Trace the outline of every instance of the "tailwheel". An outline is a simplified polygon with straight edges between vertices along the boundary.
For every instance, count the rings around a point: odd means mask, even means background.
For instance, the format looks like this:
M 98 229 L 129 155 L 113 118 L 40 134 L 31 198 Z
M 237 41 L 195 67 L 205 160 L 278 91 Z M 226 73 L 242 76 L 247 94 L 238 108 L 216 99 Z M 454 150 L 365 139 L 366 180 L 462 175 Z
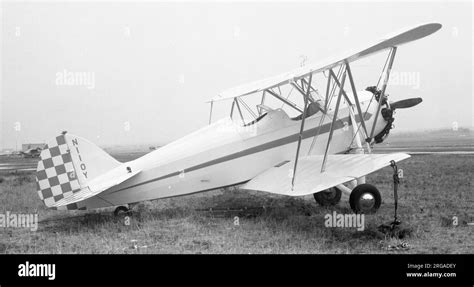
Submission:
M 368 184 L 360 184 L 353 189 L 350 195 L 349 201 L 352 209 L 355 213 L 362 213 L 366 214 L 375 213 L 379 209 L 381 202 L 381 197 L 380 193 L 376 187 L 372 185 Z
M 331 206 L 336 205 L 340 201 L 342 193 L 341 190 L 336 187 L 332 187 L 332 188 L 316 193 L 313 194 L 314 197 L 317 203 L 322 206 Z
M 130 213 L 130 209 L 125 206 L 118 206 L 114 211 L 114 216 L 115 216 L 118 217 L 116 216 L 126 215 Z

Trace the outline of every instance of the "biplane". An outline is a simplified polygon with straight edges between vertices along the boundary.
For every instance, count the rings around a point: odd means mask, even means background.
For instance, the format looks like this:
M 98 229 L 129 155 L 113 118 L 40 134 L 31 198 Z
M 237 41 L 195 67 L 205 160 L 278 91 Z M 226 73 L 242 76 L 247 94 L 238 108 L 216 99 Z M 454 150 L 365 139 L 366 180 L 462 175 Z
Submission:
M 358 213 L 374 213 L 381 205 L 381 195 L 376 187 L 366 182 L 366 175 L 400 161 L 407 159 L 409 155 L 404 153 L 382 154 L 373 153 L 374 145 L 385 139 L 393 125 L 395 110 L 413 107 L 421 102 L 420 98 L 405 99 L 393 102 L 389 100 L 386 90 L 397 49 L 402 45 L 428 36 L 441 28 L 440 24 L 430 23 L 412 27 L 386 37 L 366 47 L 323 62 L 308 64 L 286 73 L 224 91 L 210 100 L 211 113 L 209 125 L 132 161 L 121 163 L 92 143 L 83 138 L 64 132 L 49 143 L 42 152 L 37 168 L 37 186 L 39 197 L 47 207 L 60 210 L 91 209 L 116 206 L 115 213 L 127 211 L 130 205 L 143 201 L 179 196 L 234 186 L 246 190 L 254 190 L 289 196 L 314 195 L 315 200 L 321 205 L 333 205 L 339 203 L 342 192 L 348 195 L 351 208 Z M 380 52 L 387 52 L 386 61 L 376 85 L 358 91 L 351 67 L 352 62 Z M 212 105 L 227 103 L 230 108 L 229 116 L 212 122 Z M 259 99 L 255 107 L 246 101 L 251 98 Z M 323 81 L 315 80 L 321 76 Z

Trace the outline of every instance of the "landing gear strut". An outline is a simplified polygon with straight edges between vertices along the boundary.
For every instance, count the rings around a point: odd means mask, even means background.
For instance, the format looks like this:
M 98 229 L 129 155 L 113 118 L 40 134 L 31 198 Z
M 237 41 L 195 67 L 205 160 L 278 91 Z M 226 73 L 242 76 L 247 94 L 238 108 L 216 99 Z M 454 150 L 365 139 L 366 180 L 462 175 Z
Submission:
M 332 187 L 332 188 L 316 193 L 312 194 L 317 202 L 320 206 L 331 206 L 335 205 L 340 201 L 342 193 L 340 189 L 336 187 Z

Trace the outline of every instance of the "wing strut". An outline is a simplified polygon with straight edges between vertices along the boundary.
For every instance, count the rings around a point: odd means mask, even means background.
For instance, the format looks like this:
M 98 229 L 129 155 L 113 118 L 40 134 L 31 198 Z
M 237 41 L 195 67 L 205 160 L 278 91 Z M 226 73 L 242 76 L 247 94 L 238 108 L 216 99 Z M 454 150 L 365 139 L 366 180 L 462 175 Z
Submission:
M 245 122 L 240 106 L 238 101 L 237 98 L 234 98 L 234 102 L 237 107 L 239 113 L 243 124 L 245 124 Z
M 213 104 L 214 101 L 211 101 L 210 106 L 210 110 L 209 121 L 209 125 L 211 124 L 212 118 Z
M 342 89 L 341 85 L 341 84 L 332 70 L 332 69 L 329 70 L 330 76 L 332 76 L 333 77 L 336 84 L 340 89 Z M 350 105 L 352 105 L 352 103 L 348 97 L 345 91 L 343 89 L 342 91 L 342 95 L 343 95 L 345 99 L 348 103 Z M 346 73 L 346 67 L 344 70 L 344 73 Z
M 296 84 L 293 85 L 299 93 L 300 92 L 303 96 L 304 97 L 308 96 L 308 100 L 311 102 L 314 102 L 314 100 L 311 96 L 311 93 L 306 93 L 308 92 L 304 90 L 304 84 L 302 89 L 301 87 L 300 87 Z M 308 89 L 310 89 L 313 87 L 310 85 L 308 85 Z M 301 80 L 302 84 L 305 83 L 304 79 Z
M 321 173 L 324 172 L 328 153 L 330 144 L 333 134 L 339 108 L 340 104 L 341 98 L 344 92 L 344 90 L 343 90 L 347 72 L 346 74 L 347 69 L 345 68 L 344 67 L 344 72 L 342 76 L 341 84 L 337 86 L 339 86 L 339 92 L 336 105 L 335 110 L 331 124 L 330 128 L 330 132 L 329 134 L 325 152 L 321 168 Z
M 378 116 L 380 112 L 383 99 L 384 99 L 386 89 L 393 63 L 394 59 L 397 49 L 397 47 L 392 47 L 391 50 L 390 57 L 387 68 L 383 73 L 384 73 L 383 78 L 383 84 L 380 96 L 378 101 L 377 112 L 376 112 L 374 120 L 371 131 L 370 136 L 368 139 L 370 141 L 372 140 L 374 135 L 376 123 L 377 123 Z
M 307 110 L 309 96 L 311 89 L 310 90 L 312 79 L 312 74 L 309 74 L 308 88 L 306 92 L 306 96 L 304 96 L 304 107 L 302 120 L 300 130 L 297 148 L 295 162 L 293 170 L 292 183 L 292 189 L 293 191 L 295 179 L 298 160 L 301 144 L 303 136 L 304 126 Z M 291 84 L 293 85 L 298 89 L 297 85 L 294 83 Z
M 254 117 L 255 120 L 257 117 L 253 111 L 251 109 L 245 102 L 245 101 L 240 98 L 237 98 L 240 103 L 244 106 L 251 115 L 253 117 Z
M 298 111 L 302 113 L 303 111 L 296 106 L 297 105 L 288 100 L 282 97 L 271 90 L 269 89 L 266 90 L 266 91 L 273 96 L 286 104 Z
M 261 100 L 261 104 L 262 106 L 265 102 L 266 89 L 265 91 L 264 89 Z M 262 114 L 262 109 L 259 108 L 258 110 L 259 116 Z
M 346 62 L 346 68 L 349 79 L 349 80 L 353 94 L 354 99 L 358 114 L 359 114 L 361 124 L 365 133 L 366 136 L 368 134 L 367 129 L 365 123 L 360 105 L 360 104 L 355 86 L 353 78 L 351 71 L 350 66 L 348 62 Z
M 319 93 L 318 92 L 314 87 L 310 86 L 311 90 L 317 95 L 319 96 Z M 312 96 L 310 92 L 309 96 L 309 100 L 313 102 L 315 102 L 314 98 Z M 304 84 L 308 85 L 307 81 L 303 78 L 302 81 Z
M 231 120 L 233 117 L 233 113 L 235 104 L 235 100 L 233 101 L 232 102 L 231 110 L 230 115 Z
M 365 122 L 360 105 L 360 103 L 355 86 L 352 74 L 349 63 L 346 60 L 346 69 L 348 74 L 349 80 L 353 94 L 354 99 L 358 114 L 359 114 L 360 122 L 364 131 L 365 139 L 368 151 L 371 152 L 370 143 L 370 141 L 368 135 L 368 131 L 366 127 Z M 352 125 L 356 125 L 356 121 L 354 121 Z M 356 134 L 359 130 L 358 128 Z
M 332 77 L 330 73 L 328 76 L 326 91 L 325 98 L 324 107 L 326 112 L 328 108 L 329 93 L 331 86 L 331 81 Z

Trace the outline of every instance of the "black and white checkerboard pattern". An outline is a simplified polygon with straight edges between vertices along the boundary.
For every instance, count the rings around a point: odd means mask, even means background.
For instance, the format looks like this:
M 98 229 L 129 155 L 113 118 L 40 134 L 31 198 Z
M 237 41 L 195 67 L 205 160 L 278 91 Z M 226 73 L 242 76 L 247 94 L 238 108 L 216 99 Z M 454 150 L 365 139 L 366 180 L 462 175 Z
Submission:
M 72 161 L 64 135 L 56 137 L 55 142 L 47 145 L 41 153 L 41 159 L 38 163 L 36 176 L 38 193 L 40 198 L 44 202 L 46 206 L 51 207 L 57 202 L 63 199 L 71 196 L 75 193 L 80 191 L 81 187 L 77 179 Z M 78 209 L 77 204 L 70 204 L 61 208 L 59 207 L 55 209 L 64 209 L 68 210 L 73 209 Z

